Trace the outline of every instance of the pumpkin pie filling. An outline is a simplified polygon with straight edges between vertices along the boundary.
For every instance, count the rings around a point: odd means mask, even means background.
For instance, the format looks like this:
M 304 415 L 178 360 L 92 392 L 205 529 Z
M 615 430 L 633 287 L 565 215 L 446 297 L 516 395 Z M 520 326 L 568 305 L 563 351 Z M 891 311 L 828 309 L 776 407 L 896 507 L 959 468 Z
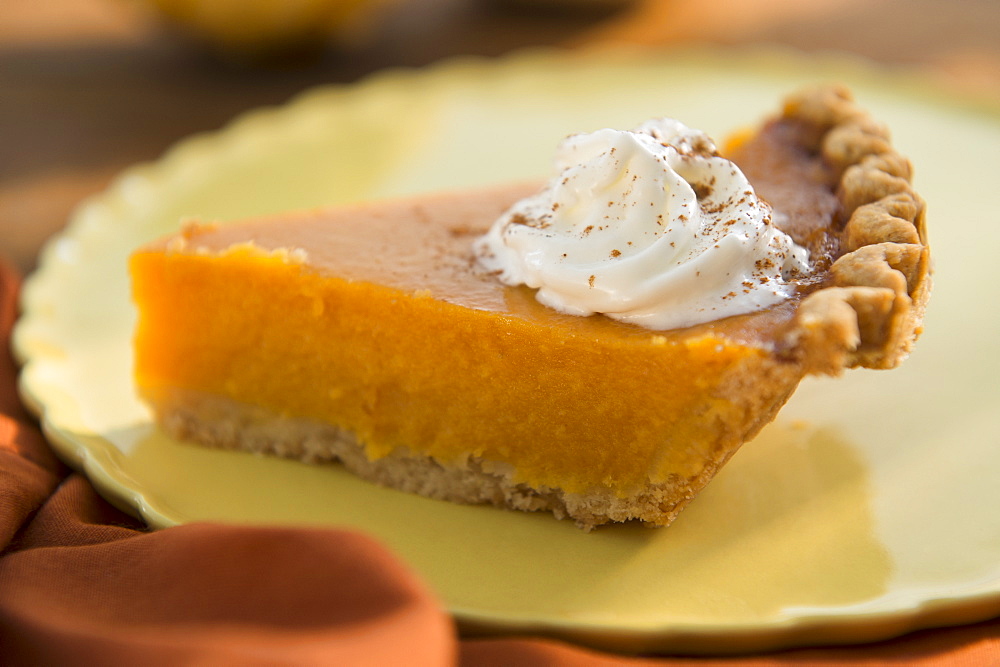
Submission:
M 472 245 L 507 208 L 538 189 L 526 184 L 305 212 L 226 225 L 194 224 L 133 254 L 131 269 L 139 318 L 136 337 L 136 384 L 168 433 L 206 445 L 265 452 L 311 461 L 337 460 L 366 479 L 430 497 L 553 512 L 585 527 L 632 519 L 665 526 L 741 445 L 772 419 L 806 373 L 834 373 L 855 365 L 890 368 L 903 358 L 917 332 L 928 290 L 922 203 L 908 186 L 909 165 L 889 148 L 881 130 L 839 89 L 820 89 L 790 99 L 781 116 L 731 142 L 726 151 L 776 213 L 775 224 L 809 251 L 813 272 L 799 279 L 794 296 L 771 308 L 677 329 L 652 330 L 600 316 L 569 316 L 539 303 L 532 288 L 505 285 L 477 262 Z

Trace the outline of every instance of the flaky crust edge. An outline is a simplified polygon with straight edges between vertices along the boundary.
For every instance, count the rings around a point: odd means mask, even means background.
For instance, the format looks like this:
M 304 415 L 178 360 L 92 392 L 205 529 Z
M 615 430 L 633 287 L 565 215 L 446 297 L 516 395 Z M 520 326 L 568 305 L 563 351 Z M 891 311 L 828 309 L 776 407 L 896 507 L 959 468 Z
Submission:
M 839 179 L 836 194 L 841 206 L 835 230 L 840 236 L 841 256 L 832 264 L 823 286 L 803 298 L 796 315 L 778 339 L 778 355 L 802 366 L 806 373 L 836 375 L 848 368 L 892 369 L 907 357 L 920 332 L 931 287 L 931 265 L 925 222 L 925 201 L 912 189 L 912 164 L 892 147 L 888 130 L 855 103 L 849 90 L 842 86 L 823 86 L 802 91 L 786 98 L 781 118 L 806 126 L 806 149 L 818 153 L 834 170 Z

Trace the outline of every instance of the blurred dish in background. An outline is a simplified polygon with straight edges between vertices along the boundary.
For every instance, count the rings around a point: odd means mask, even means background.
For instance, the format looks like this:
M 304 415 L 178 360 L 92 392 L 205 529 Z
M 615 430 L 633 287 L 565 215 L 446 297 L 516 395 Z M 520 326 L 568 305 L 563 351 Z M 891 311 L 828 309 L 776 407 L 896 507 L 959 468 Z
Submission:
M 532 9 L 580 10 L 585 11 L 598 11 L 616 9 L 635 4 L 638 0 L 490 0 L 493 4 Z
M 168 22 L 225 57 L 237 60 L 257 61 L 316 51 L 328 40 L 353 41 L 364 35 L 368 26 L 378 18 L 379 10 L 395 0 L 256 0 L 250 3 L 243 0 L 139 0 Z

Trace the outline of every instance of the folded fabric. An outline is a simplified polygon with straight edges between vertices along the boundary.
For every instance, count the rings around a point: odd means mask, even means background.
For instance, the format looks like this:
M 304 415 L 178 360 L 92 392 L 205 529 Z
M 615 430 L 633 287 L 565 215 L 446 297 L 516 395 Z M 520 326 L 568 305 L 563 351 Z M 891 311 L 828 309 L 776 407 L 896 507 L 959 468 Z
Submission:
M 101 499 L 87 480 L 59 463 L 16 395 L 16 368 L 9 354 L 9 333 L 15 319 L 18 277 L 0 261 L 0 665 L 180 664 L 395 665 L 683 665 L 886 664 L 1000 664 L 1000 619 L 972 626 L 919 633 L 873 646 L 799 650 L 768 656 L 713 660 L 678 658 L 624 658 L 541 638 L 458 639 L 452 621 L 426 586 L 378 542 L 355 532 L 332 529 L 193 524 L 153 532 Z

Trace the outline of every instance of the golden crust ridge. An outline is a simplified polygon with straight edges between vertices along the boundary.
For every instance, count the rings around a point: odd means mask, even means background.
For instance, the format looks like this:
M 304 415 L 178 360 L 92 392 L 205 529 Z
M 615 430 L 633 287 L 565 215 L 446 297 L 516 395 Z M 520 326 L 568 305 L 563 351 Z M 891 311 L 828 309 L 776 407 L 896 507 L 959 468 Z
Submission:
M 911 188 L 912 167 L 908 159 L 898 154 L 890 144 L 887 130 L 854 103 L 849 91 L 837 85 L 803 91 L 786 100 L 783 116 L 806 126 L 806 144 L 818 151 L 840 177 L 836 190 L 841 209 L 841 249 L 846 252 L 833 263 L 824 286 L 804 298 L 796 315 L 781 340 L 782 353 L 804 365 L 805 372 L 835 375 L 850 367 L 886 369 L 895 367 L 905 358 L 919 333 L 930 288 L 930 263 L 925 226 L 925 203 Z

